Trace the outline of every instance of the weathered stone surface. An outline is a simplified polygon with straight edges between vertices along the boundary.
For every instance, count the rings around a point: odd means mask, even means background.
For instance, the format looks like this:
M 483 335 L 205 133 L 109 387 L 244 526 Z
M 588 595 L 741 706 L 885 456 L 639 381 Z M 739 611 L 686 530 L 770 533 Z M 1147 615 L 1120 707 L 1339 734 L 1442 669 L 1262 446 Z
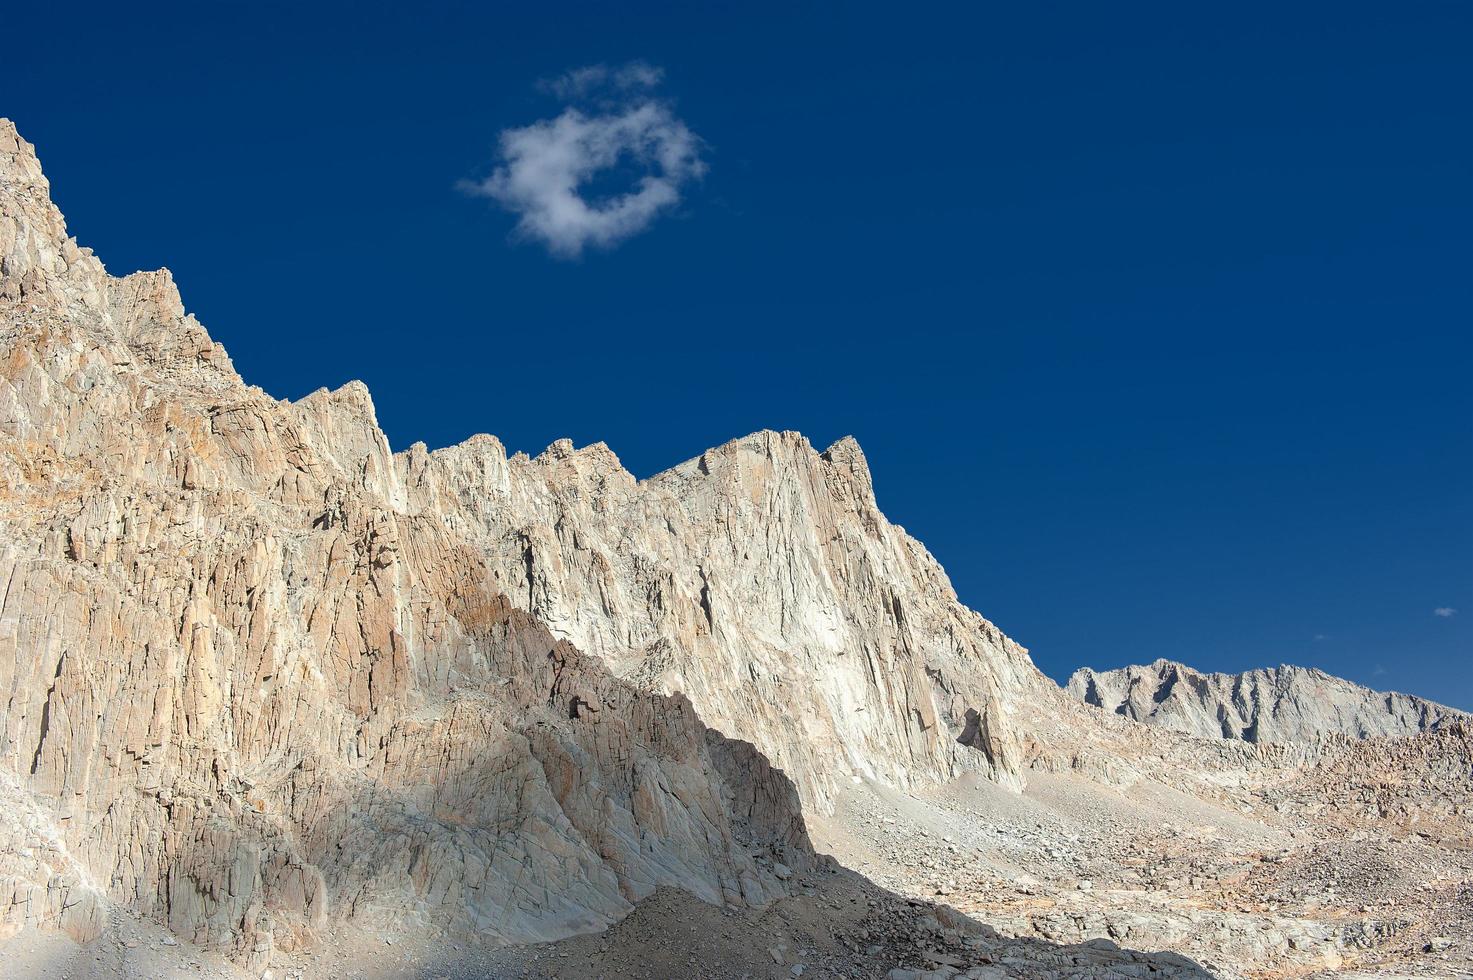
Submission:
M 818 453 L 797 433 L 760 433 L 713 450 L 650 480 L 636 481 L 606 447 L 557 443 L 538 458 L 510 457 L 487 436 L 430 454 L 422 445 L 393 456 L 361 383 L 283 403 L 248 385 L 184 305 L 168 271 L 113 277 L 68 238 L 32 149 L 7 123 L 0 127 L 0 212 L 5 218 L 0 390 L 0 570 L 8 583 L 0 611 L 0 749 L 17 787 L 55 827 L 78 871 L 101 894 L 165 916 L 180 933 L 245 954 L 301 935 L 328 916 L 404 907 L 525 938 L 596 926 L 662 882 L 724 900 L 762 902 L 775 887 L 769 870 L 731 840 L 756 834 L 757 844 L 807 860 L 796 792 L 821 811 L 851 773 L 905 786 L 973 771 L 1017 787 L 1031 764 L 1071 765 L 1081 752 L 1070 703 L 999 630 L 960 603 L 931 555 L 878 511 L 865 458 L 851 439 Z M 522 647 L 578 670 L 549 680 Z M 496 827 L 494 843 L 462 826 Z
M 1084 667 L 1073 674 L 1065 690 L 1082 701 L 1134 720 L 1207 738 L 1239 739 L 1249 742 L 1290 742 L 1310 740 L 1334 733 L 1358 738 L 1411 735 L 1473 720 L 1468 714 L 1411 695 L 1378 692 L 1310 668 L 1283 666 L 1235 674 L 1201 673 L 1182 664 L 1162 659 L 1148 666 L 1130 666 L 1100 673 Z
M 1026 759 L 1007 705 L 1057 700 L 1057 688 L 1037 671 L 1023 649 L 958 601 L 944 573 L 925 548 L 879 513 L 864 456 L 850 438 L 820 453 L 797 433 L 762 432 L 727 444 L 645 481 L 637 481 L 602 443 L 577 450 L 564 440 L 534 459 L 508 455 L 490 435 L 432 453 L 417 444 L 394 460 L 411 508 L 438 513 L 485 556 L 500 590 L 559 635 L 604 658 L 621 675 L 644 687 L 688 695 L 707 724 L 747 739 L 794 778 L 808 803 L 826 808 L 836 781 L 858 773 L 902 786 L 976 770 L 1016 786 Z
M 109 902 L 162 918 L 176 934 L 255 966 L 309 941 L 334 918 L 408 920 L 510 940 L 545 939 L 603 927 L 664 884 L 715 902 L 762 904 L 783 891 L 773 865 L 806 866 L 811 857 L 794 787 L 751 748 L 708 731 L 684 697 L 643 692 L 509 603 L 482 551 L 405 488 L 362 384 L 282 403 L 242 383 L 223 352 L 185 310 L 167 271 L 115 278 L 67 239 L 30 147 L 0 121 L 0 670 L 0 924 L 48 923 L 87 939 Z

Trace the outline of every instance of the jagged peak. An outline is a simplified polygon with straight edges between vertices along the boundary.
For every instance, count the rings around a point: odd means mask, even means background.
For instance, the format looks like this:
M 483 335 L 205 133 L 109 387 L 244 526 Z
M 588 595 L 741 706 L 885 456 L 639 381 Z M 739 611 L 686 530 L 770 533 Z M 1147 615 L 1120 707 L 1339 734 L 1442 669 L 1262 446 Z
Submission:
M 11 119 L 0 117 L 0 299 L 13 299 L 62 309 L 75 301 L 97 310 L 105 306 L 111 289 L 146 286 L 163 305 L 162 313 L 184 318 L 184 310 L 171 275 L 165 269 L 111 280 L 91 249 L 79 246 L 75 239 L 68 236 L 64 217 L 51 199 L 49 182 L 44 174 L 34 145 L 24 139 Z
M 1236 672 L 1202 672 L 1174 660 L 1160 658 L 1147 665 L 1132 665 L 1104 671 L 1079 668 L 1064 687 L 1072 696 L 1138 720 L 1207 737 L 1241 738 L 1246 741 L 1296 741 L 1336 732 L 1362 738 L 1370 734 L 1407 734 L 1467 718 L 1466 713 L 1412 695 L 1376 690 L 1315 668 L 1285 664 Z M 1184 698 L 1176 681 L 1186 681 L 1193 690 Z M 1244 701 L 1243 691 L 1258 692 Z M 1266 690 L 1274 696 L 1260 697 Z
M 458 443 L 433 450 L 429 450 L 426 443 L 418 441 L 409 447 L 409 451 L 439 458 L 448 458 L 461 455 L 480 456 L 490 454 L 505 458 L 507 454 L 504 444 L 496 436 L 486 433 L 476 433 Z
M 634 485 L 637 481 L 607 444 L 601 441 L 577 448 L 571 439 L 565 437 L 555 441 L 534 458 L 520 452 L 511 457 L 509 462 L 514 466 L 529 466 L 538 468 L 546 474 L 550 483 L 557 484 L 581 481 L 589 477 L 600 480 L 612 479 Z
M 702 462 L 743 452 L 756 452 L 770 458 L 793 457 L 820 459 L 826 462 L 837 461 L 833 454 L 837 451 L 839 460 L 858 459 L 867 473 L 868 467 L 858 443 L 850 436 L 842 437 L 821 454 L 803 433 L 795 430 L 760 429 L 746 435 L 732 438 L 651 477 L 653 481 L 668 474 L 687 474 L 692 471 L 703 470 Z
M 561 460 L 572 456 L 576 451 L 573 441 L 569 438 L 565 437 L 556 440 L 547 447 L 536 459 L 541 460 Z
M 1271 678 L 1289 678 L 1297 676 L 1308 676 L 1320 680 L 1359 687 L 1349 680 L 1328 673 L 1317 667 L 1281 663 L 1276 666 L 1251 668 L 1240 671 L 1202 671 L 1181 661 L 1162 657 L 1155 660 L 1147 667 L 1135 665 L 1124 669 L 1141 671 L 1149 670 L 1159 674 L 1169 669 L 1182 674 L 1213 679 L 1233 679 L 1256 676 Z
M 340 409 L 345 408 L 377 428 L 376 410 L 370 390 L 363 381 L 355 379 L 347 382 L 335 389 L 330 389 L 325 386 L 319 388 L 298 400 L 295 404 L 301 407 L 315 408 L 321 405 L 329 405 Z
M 500 451 L 504 454 L 504 446 L 500 439 L 490 433 L 476 433 L 464 440 L 460 445 L 469 448 L 481 450 L 493 448 Z
M 121 294 L 132 300 L 135 307 L 143 303 L 151 305 L 154 313 L 164 319 L 182 320 L 187 314 L 180 291 L 171 271 L 166 266 L 155 270 L 145 270 L 131 273 L 116 280 L 116 286 L 122 290 Z
M 45 187 L 46 181 L 34 146 L 21 135 L 13 121 L 5 117 L 0 117 L 0 177 L 9 182 L 39 183 Z
M 706 454 L 753 450 L 772 455 L 786 451 L 816 452 L 806 436 L 795 430 L 776 430 L 764 428 L 729 440 L 707 450 Z
M 871 522 L 875 523 L 879 518 L 872 477 L 866 457 L 854 436 L 844 436 L 821 452 L 799 431 L 762 429 L 723 443 L 643 481 L 655 485 L 705 479 L 715 473 L 730 473 L 729 464 L 745 456 L 753 456 L 769 462 L 770 468 L 759 468 L 755 471 L 759 480 L 773 479 L 773 475 L 792 469 L 802 469 L 821 473 L 835 495 L 852 500 L 860 509 L 871 513 Z
M 94 257 L 67 237 L 64 218 L 51 200 L 49 184 L 43 173 L 33 145 L 22 138 L 10 120 L 0 120 L 0 299 L 18 300 L 62 309 L 75 298 L 94 308 L 102 304 L 101 264 Z M 61 286 L 62 280 L 71 280 L 70 296 Z
M 843 465 L 857 472 L 869 473 L 868 461 L 858 441 L 851 435 L 845 435 L 834 442 L 821 453 L 820 457 L 828 462 Z
M 861 460 L 865 459 L 863 451 L 857 439 L 851 435 L 845 435 L 834 441 L 823 453 L 823 457 L 831 457 L 838 455 L 848 457 L 856 457 Z
M 862 488 L 866 496 L 873 498 L 873 480 L 867 459 L 858 441 L 851 435 L 845 435 L 833 443 L 821 454 L 821 458 L 834 465 L 843 467 Z

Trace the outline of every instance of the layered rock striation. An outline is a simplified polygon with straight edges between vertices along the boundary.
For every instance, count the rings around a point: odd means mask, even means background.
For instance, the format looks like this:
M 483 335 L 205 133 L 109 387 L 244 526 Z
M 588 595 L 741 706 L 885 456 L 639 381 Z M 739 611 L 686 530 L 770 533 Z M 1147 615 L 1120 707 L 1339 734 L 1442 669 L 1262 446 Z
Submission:
M 31 146 L 0 120 L 0 801 L 0 932 L 38 921 L 87 939 L 113 903 L 163 919 L 177 934 L 260 967 L 276 948 L 303 946 L 336 918 L 408 920 L 507 941 L 539 940 L 605 927 L 661 885 L 676 885 L 710 901 L 761 905 L 782 892 L 778 862 L 801 867 L 812 859 L 794 786 L 752 747 L 708 729 L 685 696 L 641 690 L 548 629 L 506 594 L 507 576 L 457 514 L 437 513 L 423 482 L 392 456 L 362 384 L 284 403 L 240 381 L 225 353 L 184 310 L 168 271 L 113 278 L 66 234 Z
M 850 438 L 819 452 L 797 433 L 757 432 L 641 482 L 605 447 L 558 442 L 534 460 L 482 435 L 445 450 L 392 453 L 361 383 L 282 402 L 245 383 L 182 301 L 168 270 L 115 277 L 67 234 L 32 146 L 0 122 L 0 565 L 0 788 L 11 804 L 0 868 L 12 896 L 0 921 L 60 923 L 78 936 L 93 932 L 108 902 L 164 917 L 178 933 L 260 963 L 275 945 L 300 945 L 335 916 L 405 915 L 519 941 L 603 926 L 662 884 L 714 900 L 762 904 L 780 889 L 771 868 L 811 860 L 800 804 L 827 811 L 838 787 L 857 775 L 904 787 L 972 771 L 1015 788 L 1074 707 L 995 626 L 960 604 L 936 560 L 878 510 L 865 457 Z
M 485 556 L 500 590 L 562 637 L 603 658 L 616 673 L 641 687 L 689 696 L 708 725 L 752 741 L 797 783 L 806 803 L 826 810 L 836 783 L 856 774 L 901 786 L 977 771 L 1006 784 L 1020 783 L 1028 755 L 1011 707 L 1057 699 L 1057 688 L 1037 671 L 1023 649 L 958 601 L 941 567 L 921 545 L 879 513 L 865 459 L 852 438 L 819 452 L 797 433 L 761 432 L 729 443 L 647 480 L 636 480 L 602 443 L 579 450 L 564 440 L 537 457 L 511 456 L 489 435 L 434 453 L 417 444 L 395 459 L 409 506 L 439 514 Z
M 1065 689 L 1080 701 L 1137 721 L 1206 738 L 1281 743 L 1307 741 L 1333 734 L 1362 738 L 1411 735 L 1473 720 L 1467 713 L 1405 694 L 1378 692 L 1311 668 L 1282 666 L 1239 673 L 1202 673 L 1177 662 L 1161 659 L 1147 666 L 1133 666 L 1098 672 L 1083 667 L 1072 675 Z

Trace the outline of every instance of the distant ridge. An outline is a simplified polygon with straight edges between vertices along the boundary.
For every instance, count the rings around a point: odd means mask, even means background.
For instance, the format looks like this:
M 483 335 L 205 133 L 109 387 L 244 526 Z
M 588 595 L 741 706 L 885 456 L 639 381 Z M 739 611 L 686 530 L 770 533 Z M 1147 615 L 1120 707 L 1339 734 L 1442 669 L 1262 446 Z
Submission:
M 1065 687 L 1068 693 L 1082 701 L 1141 722 L 1200 736 L 1256 742 L 1298 742 L 1329 734 L 1341 734 L 1359 738 L 1411 735 L 1471 719 L 1466 713 L 1410 695 L 1378 692 L 1315 669 L 1284 665 L 1238 673 L 1202 673 L 1175 661 L 1160 659 L 1147 666 L 1134 665 L 1108 671 L 1076 670 Z

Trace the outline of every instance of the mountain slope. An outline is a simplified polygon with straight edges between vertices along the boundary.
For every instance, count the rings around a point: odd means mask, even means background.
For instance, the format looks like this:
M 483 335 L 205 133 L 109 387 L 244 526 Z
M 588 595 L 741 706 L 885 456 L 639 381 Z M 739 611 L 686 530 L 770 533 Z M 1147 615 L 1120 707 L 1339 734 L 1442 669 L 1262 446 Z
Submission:
M 1358 738 L 1411 735 L 1471 719 L 1466 713 L 1409 695 L 1374 691 L 1314 669 L 1288 666 L 1255 670 L 1238 674 L 1200 673 L 1182 664 L 1162 659 L 1148 666 L 1130 666 L 1100 673 L 1083 667 L 1072 675 L 1065 689 L 1081 701 L 1138 721 L 1207 738 L 1238 739 L 1249 742 L 1298 742 L 1334 733 Z
M 435 512 L 412 509 L 365 389 L 357 384 L 286 403 L 247 386 L 183 305 L 167 271 L 113 278 L 66 234 L 31 146 L 0 120 L 0 692 L 0 934 L 30 923 L 59 925 L 80 939 L 96 934 L 111 904 L 164 919 L 175 933 L 259 969 L 279 950 L 306 946 L 335 920 L 417 921 L 503 941 L 541 940 L 607 926 L 660 886 L 677 886 L 711 901 L 761 905 L 783 891 L 776 864 L 804 867 L 812 858 L 793 786 L 747 745 L 708 731 L 684 697 L 653 694 L 621 680 L 506 600 L 488 563 Z
M 935 559 L 878 510 L 864 456 L 850 438 L 819 451 L 796 433 L 761 432 L 727 443 L 643 482 L 602 445 L 509 456 L 490 435 L 432 452 L 420 444 L 392 454 L 361 383 L 282 402 L 247 384 L 184 306 L 167 270 L 115 278 L 67 235 L 32 149 L 0 120 L 0 941 L 31 924 L 110 939 L 78 950 L 51 975 L 94 975 L 105 953 L 122 976 L 152 973 L 130 957 L 139 915 L 194 943 L 180 958 L 215 950 L 252 969 L 411 976 L 400 951 L 415 943 L 441 965 L 458 950 L 501 946 L 533 976 L 568 968 L 524 943 L 598 930 L 640 906 L 658 917 L 672 962 L 709 975 L 788 977 L 816 945 L 840 974 L 884 976 L 892 965 L 972 964 L 970 975 L 1095 976 L 1110 962 L 1136 974 L 1202 976 L 1184 956 L 1116 950 L 1104 937 L 1196 955 L 1218 975 L 1304 975 L 1394 937 L 1398 964 L 1447 929 L 1473 949 L 1460 896 L 1470 878 L 1468 732 L 1456 726 L 1408 739 L 1275 744 L 1183 736 L 1083 704 L 1037 672 L 1023 649 L 959 601 Z M 1372 840 L 1435 886 L 1402 918 L 1345 925 L 1356 907 L 1314 892 L 1327 833 L 1357 861 Z M 787 920 L 788 937 L 721 963 L 690 938 L 692 923 L 741 919 L 760 937 Z M 808 835 L 896 891 L 837 881 Z M 1272 853 L 1276 893 L 1266 906 L 1247 870 Z M 1405 904 L 1411 872 L 1365 877 Z M 0 973 L 22 972 L 12 954 L 31 939 L 0 942 Z M 1006 938 L 933 902 L 947 901 L 1009 931 Z M 636 954 L 623 975 L 648 975 L 650 964 Z
M 302 944 L 331 918 L 409 909 L 426 920 L 523 940 L 605 924 L 663 883 L 718 900 L 761 903 L 779 890 L 772 867 L 810 861 L 799 801 L 824 811 L 852 777 L 913 786 L 972 771 L 1016 789 L 1039 757 L 1076 748 L 1075 706 L 996 627 L 960 604 L 935 559 L 878 511 L 863 454 L 846 438 L 820 454 L 797 433 L 755 433 L 640 482 L 604 447 L 557 443 L 535 459 L 507 455 L 489 435 L 431 453 L 422 444 L 392 455 L 361 383 L 282 402 L 247 384 L 183 303 L 168 270 L 116 278 L 68 235 L 32 147 L 0 121 L 0 569 L 8 583 L 0 610 L 0 760 L 15 814 L 1 871 L 18 896 L 0 922 L 56 922 L 87 936 L 110 901 L 166 917 L 175 931 L 257 962 L 277 943 Z M 68 855 L 59 869 L 33 858 L 43 837 Z
M 606 447 L 557 443 L 535 459 L 507 455 L 489 435 L 431 453 L 422 444 L 392 455 L 361 383 L 286 403 L 247 385 L 183 303 L 167 270 L 116 278 L 67 235 L 32 147 L 0 122 L 0 556 L 8 583 L 0 610 L 0 758 L 17 814 L 11 840 L 54 838 L 68 859 L 51 871 L 21 842 L 0 867 L 19 895 L 2 921 L 59 921 L 86 935 L 106 901 L 166 916 L 176 931 L 260 960 L 274 942 L 300 943 L 328 917 L 407 908 L 428 920 L 526 940 L 604 924 L 662 883 L 718 899 L 760 903 L 774 893 L 773 864 L 810 860 L 799 801 L 826 813 L 838 788 L 856 777 L 909 787 L 972 772 L 1017 789 L 1035 764 L 1072 765 L 1082 747 L 1122 737 L 1096 726 L 997 628 L 959 603 L 938 563 L 877 509 L 864 456 L 848 438 L 820 453 L 796 433 L 755 433 L 644 481 L 634 479 Z
M 1001 631 L 958 602 L 942 569 L 920 544 L 885 519 L 876 506 L 865 460 L 854 440 L 844 439 L 820 454 L 797 433 L 761 432 L 727 444 L 651 479 L 637 482 L 602 443 L 576 451 L 566 440 L 534 459 L 506 455 L 499 442 L 486 435 L 432 454 L 417 444 L 395 460 L 410 505 L 439 512 L 486 556 L 502 592 L 579 647 L 602 655 L 615 671 L 645 687 L 688 695 L 707 724 L 748 740 L 793 777 L 806 802 L 825 809 L 835 786 L 854 773 L 901 785 L 973 771 L 1018 786 L 1025 763 L 1019 723 L 1008 706 L 1061 702 L 1055 687 Z

